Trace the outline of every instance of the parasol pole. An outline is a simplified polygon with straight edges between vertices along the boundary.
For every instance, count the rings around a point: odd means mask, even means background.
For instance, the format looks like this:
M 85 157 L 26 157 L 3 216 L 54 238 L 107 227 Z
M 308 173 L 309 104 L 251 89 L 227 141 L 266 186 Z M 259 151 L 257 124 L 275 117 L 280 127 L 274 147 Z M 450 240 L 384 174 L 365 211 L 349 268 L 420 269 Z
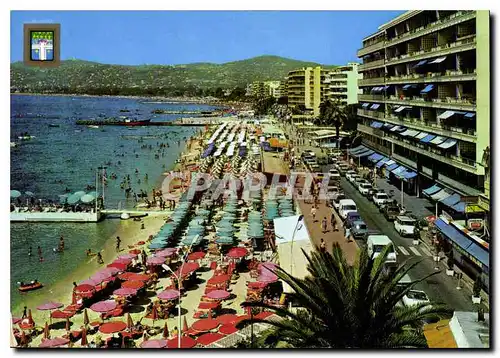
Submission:
M 95 179 L 96 188 L 95 191 L 97 195 L 98 192 L 98 170 L 96 170 Z M 97 214 L 98 209 L 98 205 L 97 201 L 98 203 L 97 197 L 93 200 L 95 200 L 95 210 Z

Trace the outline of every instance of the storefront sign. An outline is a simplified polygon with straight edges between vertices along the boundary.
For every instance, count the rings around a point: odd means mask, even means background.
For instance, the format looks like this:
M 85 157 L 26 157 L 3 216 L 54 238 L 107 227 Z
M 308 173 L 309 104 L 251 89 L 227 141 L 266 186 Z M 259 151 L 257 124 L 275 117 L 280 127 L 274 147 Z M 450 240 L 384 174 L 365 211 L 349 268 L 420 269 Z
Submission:
M 470 230 L 478 230 L 483 228 L 484 224 L 484 220 L 482 219 L 474 218 L 476 219 L 468 219 L 467 222 L 467 228 Z
M 460 202 L 461 201 L 467 204 L 477 204 L 478 202 L 478 196 L 461 196 Z

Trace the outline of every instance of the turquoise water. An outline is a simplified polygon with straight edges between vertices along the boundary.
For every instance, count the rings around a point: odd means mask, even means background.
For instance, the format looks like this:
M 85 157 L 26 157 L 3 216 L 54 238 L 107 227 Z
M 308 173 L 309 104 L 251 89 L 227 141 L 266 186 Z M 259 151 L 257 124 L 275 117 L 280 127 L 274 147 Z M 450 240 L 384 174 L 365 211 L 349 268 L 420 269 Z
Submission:
M 199 105 L 142 103 L 137 99 L 115 98 L 46 96 L 13 96 L 11 98 L 11 141 L 19 142 L 17 147 L 11 149 L 11 188 L 23 192 L 30 191 L 40 198 L 55 200 L 68 189 L 74 192 L 86 189 L 86 185 L 95 185 L 95 169 L 101 165 L 107 165 L 108 179 L 113 172 L 118 176 L 116 180 L 109 179 L 105 191 L 106 208 L 131 207 L 137 204 L 133 198 L 126 198 L 120 184 L 125 175 L 130 175 L 131 185 L 134 191 L 144 190 L 150 193 L 164 171 L 170 169 L 184 148 L 186 139 L 197 132 L 200 128 L 176 127 L 142 127 L 130 130 L 125 127 L 106 126 L 94 129 L 76 125 L 75 120 L 125 115 L 135 118 L 152 118 L 156 121 L 173 120 L 181 115 L 152 115 L 151 111 L 157 108 L 169 110 L 212 110 L 211 106 Z M 18 223 L 11 224 L 11 306 L 17 306 L 23 299 L 16 287 L 16 282 L 37 279 L 45 284 L 44 291 L 60 278 L 68 275 L 86 260 L 85 249 L 99 250 L 107 239 L 111 237 L 120 224 L 119 220 L 107 220 L 96 224 Z M 61 235 L 65 238 L 67 251 L 61 255 L 51 253 Z M 28 141 L 19 141 L 17 136 L 25 132 L 36 137 Z M 36 252 L 37 246 L 41 246 L 45 262 L 39 263 Z M 158 143 L 169 144 L 168 148 L 158 151 Z M 31 245 L 33 249 L 33 257 L 28 257 L 27 252 Z M 122 108 L 130 109 L 127 113 L 118 112 Z M 149 149 L 141 149 L 146 144 Z M 53 128 L 48 124 L 60 126 Z M 143 177 L 147 172 L 148 180 Z M 140 172 L 136 176 L 135 168 Z M 34 291 L 30 295 L 39 294 Z

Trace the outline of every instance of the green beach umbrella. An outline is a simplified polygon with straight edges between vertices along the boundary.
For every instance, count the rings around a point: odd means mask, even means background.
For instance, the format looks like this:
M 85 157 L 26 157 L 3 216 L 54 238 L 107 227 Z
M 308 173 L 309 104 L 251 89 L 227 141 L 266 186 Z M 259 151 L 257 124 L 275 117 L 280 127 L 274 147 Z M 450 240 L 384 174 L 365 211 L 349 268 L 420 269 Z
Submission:
M 94 201 L 95 199 L 95 197 L 89 194 L 87 194 L 83 195 L 80 199 L 83 203 L 90 203 Z
M 80 196 L 78 195 L 73 194 L 71 195 L 67 198 L 67 203 L 70 204 L 75 204 L 79 202 L 80 200 Z
M 26 196 L 33 197 L 34 195 L 34 193 L 30 191 L 26 191 L 25 194 Z
M 230 245 L 234 244 L 234 239 L 229 237 L 220 237 L 216 239 L 215 242 L 220 245 Z
M 85 191 L 78 191 L 73 194 L 74 195 L 80 197 L 84 196 L 86 193 Z
M 11 190 L 10 193 L 10 197 L 13 198 L 17 198 L 21 196 L 22 195 L 20 191 L 16 190 Z

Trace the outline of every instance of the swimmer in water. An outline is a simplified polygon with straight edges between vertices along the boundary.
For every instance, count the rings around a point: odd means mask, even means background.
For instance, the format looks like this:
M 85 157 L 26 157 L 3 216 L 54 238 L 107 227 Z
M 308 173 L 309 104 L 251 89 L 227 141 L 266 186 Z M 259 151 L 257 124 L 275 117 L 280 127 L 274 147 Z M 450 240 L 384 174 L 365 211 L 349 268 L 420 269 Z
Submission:
M 98 252 L 97 255 L 97 261 L 99 264 L 103 264 L 104 262 L 102 256 L 100 252 Z
M 30 245 L 28 252 L 28 256 L 32 256 L 32 248 Z

